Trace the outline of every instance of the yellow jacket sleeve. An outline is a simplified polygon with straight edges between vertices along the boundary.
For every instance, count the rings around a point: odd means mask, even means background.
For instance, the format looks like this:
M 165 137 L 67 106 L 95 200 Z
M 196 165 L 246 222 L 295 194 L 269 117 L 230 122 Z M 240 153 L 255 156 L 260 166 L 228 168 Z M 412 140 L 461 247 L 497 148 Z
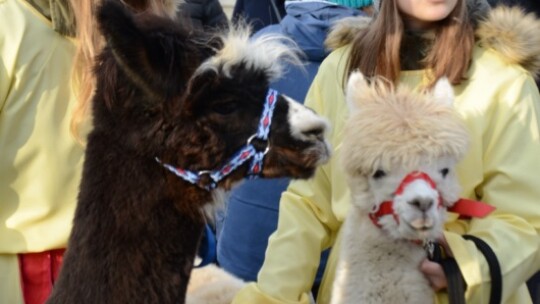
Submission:
M 484 132 L 473 139 L 480 141 L 472 144 L 481 147 L 483 162 L 473 167 L 482 171 L 483 179 L 473 190 L 480 200 L 498 207 L 496 211 L 485 219 L 473 219 L 467 222 L 457 221 L 449 224 L 445 236 L 458 263 L 467 285 L 466 298 L 469 303 L 488 303 L 491 287 L 489 268 L 484 257 L 471 241 L 465 241 L 459 234 L 469 234 L 479 237 L 489 245 L 496 255 L 501 267 L 503 282 L 503 303 L 531 303 L 525 293 L 517 291 L 525 289 L 524 281 L 536 272 L 540 267 L 539 252 L 540 239 L 538 233 L 540 226 L 540 182 L 538 176 L 540 169 L 540 138 L 539 134 L 540 100 L 537 87 L 530 76 L 522 72 L 514 81 L 506 82 L 493 97 L 495 101 L 487 108 L 484 117 L 488 117 L 483 127 Z M 466 160 L 462 167 L 469 165 Z M 469 172 L 471 176 L 479 172 Z

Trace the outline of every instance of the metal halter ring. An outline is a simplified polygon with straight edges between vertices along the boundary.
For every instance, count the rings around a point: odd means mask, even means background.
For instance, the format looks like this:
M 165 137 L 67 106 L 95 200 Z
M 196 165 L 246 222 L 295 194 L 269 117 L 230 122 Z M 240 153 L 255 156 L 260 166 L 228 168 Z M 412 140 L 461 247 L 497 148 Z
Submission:
M 214 189 L 217 187 L 217 183 L 214 179 L 212 175 L 212 171 L 208 170 L 202 170 L 197 172 L 198 179 L 196 183 L 200 185 L 204 188 L 209 189 Z M 207 175 L 209 179 L 209 180 L 208 184 L 204 185 L 202 182 L 201 178 L 203 175 Z
M 253 139 L 257 138 L 257 134 L 252 134 L 247 140 L 247 145 L 250 145 L 255 146 L 252 143 Z M 265 155 L 269 152 L 270 148 L 270 145 L 268 140 L 266 140 L 267 144 L 265 151 L 264 149 L 263 155 Z
M 201 170 L 200 172 L 199 170 L 197 174 L 199 177 L 206 174 L 207 176 L 208 174 L 210 178 L 211 176 L 212 171 L 208 170 Z

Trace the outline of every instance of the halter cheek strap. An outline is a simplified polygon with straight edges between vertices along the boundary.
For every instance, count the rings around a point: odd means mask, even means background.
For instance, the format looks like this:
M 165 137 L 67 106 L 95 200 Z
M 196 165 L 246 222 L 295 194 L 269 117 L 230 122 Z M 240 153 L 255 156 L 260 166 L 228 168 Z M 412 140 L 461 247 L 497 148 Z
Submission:
M 269 134 L 274 110 L 277 99 L 278 93 L 276 90 L 270 89 L 269 90 L 266 97 L 266 101 L 256 134 L 252 135 L 248 140 L 248 145 L 252 146 L 251 141 L 255 138 L 262 140 L 267 142 Z M 253 154 L 253 157 L 248 174 L 251 177 L 255 177 L 259 175 L 262 170 L 264 157 L 269 150 L 271 146 L 267 145 L 266 149 L 262 151 L 258 151 Z
M 235 153 L 224 166 L 216 170 L 203 170 L 195 172 L 170 165 L 162 162 L 156 156 L 155 160 L 168 170 L 179 177 L 192 184 L 196 185 L 205 190 L 210 191 L 216 188 L 219 182 L 236 169 L 250 159 L 252 159 L 247 176 L 254 178 L 258 177 L 262 171 L 264 158 L 270 148 L 268 144 L 268 138 L 274 110 L 278 94 L 277 90 L 269 89 L 267 93 L 263 110 L 256 133 L 249 137 L 245 146 Z M 261 151 L 257 150 L 252 143 L 253 139 L 258 139 L 267 142 L 267 147 Z M 209 176 L 210 182 L 205 184 L 201 181 L 203 176 Z

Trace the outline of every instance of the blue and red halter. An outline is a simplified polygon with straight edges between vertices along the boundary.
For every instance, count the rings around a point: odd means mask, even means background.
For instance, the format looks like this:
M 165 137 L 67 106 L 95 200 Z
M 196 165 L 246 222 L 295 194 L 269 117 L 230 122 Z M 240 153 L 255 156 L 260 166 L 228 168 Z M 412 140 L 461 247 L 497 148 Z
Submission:
M 277 90 L 269 89 L 266 98 L 263 110 L 256 133 L 250 136 L 247 140 L 246 145 L 230 158 L 228 162 L 220 168 L 216 170 L 203 170 L 195 172 L 173 166 L 169 164 L 163 163 L 156 157 L 156 161 L 171 172 L 188 182 L 208 191 L 215 189 L 220 181 L 247 161 L 252 159 L 247 176 L 254 177 L 260 176 L 263 166 L 264 157 L 270 149 L 268 138 L 273 114 L 277 100 L 278 94 Z M 252 143 L 255 138 L 267 142 L 267 147 L 263 150 L 259 151 Z M 209 184 L 201 184 L 201 178 L 206 175 L 210 178 Z

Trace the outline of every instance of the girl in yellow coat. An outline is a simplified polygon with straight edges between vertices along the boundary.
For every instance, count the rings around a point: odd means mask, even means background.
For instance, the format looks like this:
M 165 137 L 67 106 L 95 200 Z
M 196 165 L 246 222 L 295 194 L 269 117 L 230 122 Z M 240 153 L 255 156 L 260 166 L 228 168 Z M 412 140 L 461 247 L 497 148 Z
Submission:
M 489 13 L 484 1 L 462 0 L 381 0 L 378 14 L 372 21 L 348 20 L 348 24 L 337 28 L 331 41 L 336 50 L 323 62 L 306 98 L 306 104 L 330 120 L 333 126 L 330 136 L 335 151 L 332 162 L 319 169 L 313 180 L 293 182 L 281 197 L 278 229 L 270 239 L 265 261 L 256 283 L 251 283 L 236 296 L 234 303 L 309 303 L 309 289 L 316 273 L 320 252 L 329 247 L 333 248 L 317 299 L 317 303 L 328 303 L 340 244 L 340 229 L 350 204 L 349 192 L 339 160 L 344 121 L 348 114 L 343 92 L 348 75 L 357 68 L 368 76 L 381 75 L 393 82 L 407 85 L 415 89 L 429 88 L 440 76 L 447 76 L 452 83 L 456 97 L 455 106 L 464 119 L 471 136 L 471 148 L 457 169 L 464 197 L 480 200 L 497 207 L 496 211 L 484 219 L 461 220 L 451 214 L 443 237 L 458 265 L 467 286 L 465 296 L 468 303 L 488 303 L 491 290 L 491 278 L 488 263 L 475 244 L 462 238 L 463 234 L 473 235 L 484 241 L 496 255 L 502 274 L 502 303 L 532 303 L 524 281 L 540 269 L 540 180 L 540 95 L 532 77 L 540 67 L 540 23 L 531 15 L 526 16 L 516 9 L 495 9 Z M 447 303 L 446 282 L 441 266 L 425 260 L 420 267 L 437 292 L 437 303 Z

